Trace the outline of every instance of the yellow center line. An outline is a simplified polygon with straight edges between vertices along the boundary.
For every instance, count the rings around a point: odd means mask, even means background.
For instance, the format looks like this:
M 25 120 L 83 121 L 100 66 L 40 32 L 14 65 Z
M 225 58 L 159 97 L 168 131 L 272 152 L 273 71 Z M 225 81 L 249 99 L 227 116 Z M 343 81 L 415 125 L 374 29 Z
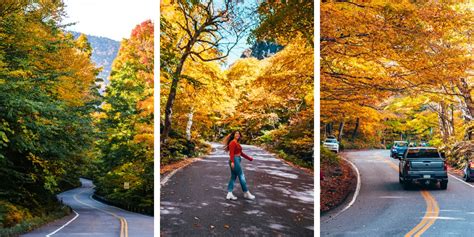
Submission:
M 424 216 L 420 222 L 411 230 L 405 236 L 405 237 L 409 237 L 413 236 L 418 237 L 431 227 L 434 223 L 439 214 L 439 207 L 437 202 L 434 198 L 428 191 L 423 190 L 421 191 L 420 191 L 427 205 L 427 208 Z M 398 172 L 399 172 L 399 167 L 390 161 L 388 161 L 384 159 L 385 162 L 389 164 L 392 168 Z
M 436 201 L 427 191 L 422 191 L 427 193 L 425 193 L 425 194 L 428 199 L 430 199 L 434 208 L 434 209 L 431 213 L 429 222 L 416 234 L 413 236 L 418 237 L 422 235 L 429 227 L 433 225 L 437 218 L 439 214 L 439 207 Z
M 421 193 L 427 204 L 427 209 L 423 218 L 422 217 L 422 221 L 415 226 L 412 230 L 405 235 L 405 237 L 410 237 L 412 236 L 425 226 L 428 222 L 430 215 L 432 212 L 432 208 L 433 206 L 431 201 L 427 196 L 426 194 L 427 192 L 423 190 Z M 420 232 L 419 234 L 421 234 Z
M 77 198 L 77 195 L 82 193 L 86 191 L 84 190 L 79 193 L 74 195 L 73 198 L 78 202 L 84 205 L 98 210 L 111 215 L 119 219 L 120 223 L 120 237 L 128 237 L 128 224 L 125 218 L 118 215 L 114 213 L 91 205 L 83 202 L 81 201 Z M 91 198 L 90 196 L 89 198 Z

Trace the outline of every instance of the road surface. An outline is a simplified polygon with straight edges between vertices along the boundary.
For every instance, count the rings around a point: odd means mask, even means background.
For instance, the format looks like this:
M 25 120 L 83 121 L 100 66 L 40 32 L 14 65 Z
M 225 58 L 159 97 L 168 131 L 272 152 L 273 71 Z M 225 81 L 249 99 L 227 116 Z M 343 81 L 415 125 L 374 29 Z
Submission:
M 28 237 L 40 237 L 51 236 L 56 237 L 79 236 L 110 237 L 144 237 L 153 237 L 153 217 L 130 212 L 111 206 L 102 203 L 92 199 L 93 189 L 93 183 L 89 180 L 81 179 L 82 187 L 67 191 L 57 196 L 67 205 L 71 207 L 74 211 L 70 216 L 48 224 L 38 229 L 23 236 Z
M 474 198 L 474 185 L 456 179 L 450 175 L 447 190 L 438 190 L 439 186 L 433 187 L 418 186 L 408 190 L 403 190 L 398 179 L 398 160 L 390 158 L 388 150 L 371 150 L 367 151 L 348 152 L 343 155 L 356 165 L 361 175 L 361 187 L 355 203 L 345 211 L 336 216 L 337 211 L 329 213 L 321 217 L 321 236 L 460 236 L 474 236 L 474 206 L 472 202 Z
M 161 188 L 161 223 L 161 236 L 168 236 L 313 236 L 314 230 L 314 181 L 313 176 L 288 165 L 262 149 L 254 146 L 243 145 L 243 151 L 255 159 L 251 162 L 242 158 L 245 175 L 250 192 L 255 195 L 256 199 L 251 201 L 243 198 L 243 193 L 237 180 L 233 193 L 239 198 L 234 201 L 225 200 L 227 186 L 230 176 L 228 161 L 229 157 L 223 150 L 220 144 L 212 143 L 213 151 L 208 157 L 195 162 L 179 171 L 173 176 Z

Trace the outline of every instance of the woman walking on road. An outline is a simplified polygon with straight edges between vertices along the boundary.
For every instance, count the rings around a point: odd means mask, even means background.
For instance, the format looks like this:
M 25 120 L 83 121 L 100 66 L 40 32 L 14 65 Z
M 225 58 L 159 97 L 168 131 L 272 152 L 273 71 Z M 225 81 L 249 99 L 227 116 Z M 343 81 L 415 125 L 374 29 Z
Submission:
M 247 155 L 242 151 L 242 146 L 238 143 L 241 137 L 241 133 L 239 131 L 235 131 L 230 134 L 224 139 L 224 147 L 225 151 L 228 151 L 230 156 L 229 163 L 231 174 L 230 180 L 228 184 L 228 193 L 226 197 L 227 200 L 236 200 L 237 198 L 232 193 L 234 186 L 235 179 L 238 177 L 244 194 L 244 198 L 252 200 L 256 197 L 250 193 L 248 189 L 243 171 L 241 165 L 241 156 L 242 156 L 252 162 L 253 158 Z

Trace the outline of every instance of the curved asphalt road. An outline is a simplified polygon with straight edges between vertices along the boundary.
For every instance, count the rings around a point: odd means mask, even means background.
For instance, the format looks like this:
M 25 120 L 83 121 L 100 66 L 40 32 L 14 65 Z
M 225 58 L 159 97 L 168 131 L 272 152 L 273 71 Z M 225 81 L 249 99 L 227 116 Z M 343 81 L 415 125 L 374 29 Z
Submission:
M 75 211 L 72 215 L 48 224 L 38 229 L 23 236 L 28 237 L 50 236 L 55 237 L 78 236 L 116 237 L 122 236 L 141 237 L 153 236 L 153 217 L 130 212 L 111 206 L 107 205 L 90 198 L 94 191 L 91 180 L 81 179 L 82 187 L 67 191 L 57 195 L 65 204 L 69 206 Z M 63 226 L 65 227 L 56 232 L 54 232 Z M 71 222 L 65 226 L 64 226 L 67 222 Z
M 229 157 L 223 150 L 221 144 L 211 143 L 214 150 L 207 158 L 195 162 L 179 171 L 173 176 L 161 188 L 161 236 L 313 236 L 314 230 L 314 176 L 289 166 L 264 150 L 254 146 L 243 145 L 244 152 L 254 158 L 253 162 L 243 159 L 244 172 L 250 192 L 255 195 L 256 199 L 251 201 L 243 198 L 243 193 L 237 180 L 233 193 L 239 198 L 233 202 L 225 199 L 227 186 L 230 176 L 228 161 Z
M 450 174 L 447 190 L 440 190 L 436 187 L 428 187 L 418 186 L 408 190 L 403 190 L 398 180 L 398 160 L 390 158 L 388 150 L 371 150 L 367 151 L 348 152 L 343 155 L 354 163 L 359 169 L 361 177 L 361 189 L 354 205 L 334 218 L 335 212 L 321 216 L 321 236 L 459 236 L 474 236 L 474 186 L 465 183 L 454 178 Z M 413 231 L 418 224 L 418 229 Z

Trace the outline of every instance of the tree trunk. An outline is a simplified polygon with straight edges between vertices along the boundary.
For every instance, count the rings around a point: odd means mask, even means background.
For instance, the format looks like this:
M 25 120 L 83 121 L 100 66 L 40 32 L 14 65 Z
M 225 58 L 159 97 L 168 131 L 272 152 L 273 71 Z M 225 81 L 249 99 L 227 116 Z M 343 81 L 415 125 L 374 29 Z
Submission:
M 456 133 L 455 132 L 454 114 L 454 104 L 451 104 L 450 107 L 451 111 L 450 118 L 451 116 L 450 121 L 450 132 L 452 136 L 455 136 Z
M 360 118 L 358 118 L 356 119 L 356 123 L 352 136 L 352 140 L 354 140 L 357 134 L 358 129 L 360 124 Z
M 437 112 L 438 116 L 438 120 L 440 129 L 441 135 L 442 138 L 445 143 L 448 141 L 450 135 L 449 132 L 448 119 L 446 111 L 446 106 L 445 102 L 439 102 L 438 107 L 439 105 L 439 108 Z
M 188 119 L 186 129 L 186 138 L 189 142 L 191 139 L 191 130 L 193 122 L 194 108 L 192 107 L 191 106 L 190 111 L 188 114 Z
M 470 122 L 474 120 L 474 102 L 472 96 L 471 98 L 471 93 L 472 89 L 464 78 L 462 78 L 458 81 L 456 81 L 456 86 L 459 90 L 461 95 L 460 97 L 461 101 L 460 100 L 461 110 L 463 115 L 464 121 L 465 124 L 469 124 Z M 472 136 L 472 130 L 470 129 L 469 128 L 466 132 L 465 136 L 465 140 L 470 140 Z
M 327 126 L 327 130 L 326 128 L 327 133 L 326 136 L 332 135 L 332 122 L 330 122 L 325 126 Z
M 176 95 L 178 84 L 184 64 L 186 59 L 189 53 L 185 53 L 181 59 L 174 73 L 171 86 L 166 105 L 165 110 L 165 124 L 161 138 L 161 139 L 164 143 L 168 137 L 171 130 L 172 122 L 172 106 L 173 106 Z
M 342 139 L 344 126 L 345 122 L 343 121 L 342 121 L 339 126 L 338 141 L 341 141 Z

